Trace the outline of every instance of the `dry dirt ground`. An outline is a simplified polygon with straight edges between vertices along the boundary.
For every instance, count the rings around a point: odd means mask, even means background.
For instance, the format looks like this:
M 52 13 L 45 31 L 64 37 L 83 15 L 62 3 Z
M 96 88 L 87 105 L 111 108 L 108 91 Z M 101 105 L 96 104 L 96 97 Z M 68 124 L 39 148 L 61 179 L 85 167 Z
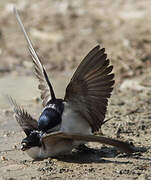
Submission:
M 130 156 L 120 153 L 114 148 L 92 143 L 87 145 L 95 150 L 87 152 L 74 152 L 72 155 L 55 159 L 46 159 L 42 161 L 32 161 L 26 154 L 19 150 L 21 141 L 24 135 L 13 118 L 13 113 L 1 98 L 0 107 L 0 179 L 77 179 L 115 179 L 137 179 L 144 180 L 151 179 L 151 121 L 151 25 L 151 0 L 126 0 L 128 1 L 118 0 L 115 1 L 109 0 L 102 1 L 98 0 L 75 0 L 47 0 L 43 1 L 37 0 L 1 0 L 0 5 L 0 81 L 1 85 L 0 89 L 4 89 L 12 95 L 10 83 L 8 77 L 17 77 L 18 79 L 23 76 L 29 79 L 33 77 L 32 68 L 32 63 L 26 47 L 26 43 L 20 30 L 12 13 L 12 5 L 15 3 L 19 10 L 25 25 L 33 41 L 38 52 L 41 56 L 48 72 L 51 77 L 55 80 L 64 74 L 71 74 L 88 51 L 98 43 L 105 48 L 111 61 L 114 66 L 115 78 L 116 82 L 113 94 L 109 104 L 106 118 L 113 118 L 101 127 L 104 135 L 130 142 L 139 148 L 140 152 L 134 154 Z M 24 81 L 14 81 L 13 87 L 19 96 L 24 89 L 25 94 L 20 97 L 20 104 L 25 101 L 27 96 L 30 97 L 32 84 L 27 92 L 24 86 Z M 33 99 L 38 97 L 37 93 L 33 98 L 24 104 L 26 108 L 38 116 L 41 104 Z M 62 91 L 62 86 L 58 86 L 58 90 Z

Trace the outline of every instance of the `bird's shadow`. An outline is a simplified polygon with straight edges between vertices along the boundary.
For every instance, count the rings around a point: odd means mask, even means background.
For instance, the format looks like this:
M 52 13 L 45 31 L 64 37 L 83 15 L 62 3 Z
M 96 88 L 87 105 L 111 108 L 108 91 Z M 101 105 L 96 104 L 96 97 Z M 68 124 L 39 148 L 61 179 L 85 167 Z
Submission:
M 147 151 L 146 148 L 143 147 L 138 149 L 137 147 L 136 149 L 136 153 L 131 154 L 127 154 L 123 153 L 121 154 L 116 148 L 112 147 L 104 147 L 100 149 L 93 149 L 86 147 L 86 149 L 73 151 L 71 155 L 67 155 L 56 157 L 56 159 L 62 161 L 72 163 L 77 163 L 81 164 L 86 163 L 107 163 L 124 164 L 132 164 L 129 159 L 130 157 L 135 158 L 136 154 L 137 155 L 137 159 L 139 159 L 139 152 L 141 155 L 141 152 L 145 152 Z M 120 156 L 120 154 L 123 159 L 123 157 L 127 158 L 126 160 L 122 161 L 121 162 Z M 115 158 L 115 160 L 107 159 L 108 158 Z M 150 160 L 151 162 L 151 159 L 147 159 Z
M 100 149 L 93 149 L 86 146 L 85 146 L 81 148 L 83 149 L 76 149 L 76 150 L 72 152 L 72 154 L 65 155 L 54 157 L 56 159 L 60 161 L 71 163 L 85 164 L 94 163 L 106 163 L 125 164 L 132 164 L 131 160 L 130 162 L 130 158 L 133 159 L 146 160 L 151 162 L 151 160 L 150 158 L 146 158 L 140 157 L 143 155 L 141 154 L 145 152 L 149 149 L 145 147 L 134 147 L 135 151 L 134 153 L 130 154 L 122 153 L 118 151 L 115 147 L 103 147 Z M 33 160 L 33 162 L 36 161 L 41 161 L 44 159 L 36 159 L 38 160 Z M 111 158 L 115 158 L 115 160 L 110 160 L 112 159 Z M 124 158 L 126 159 L 123 160 L 123 157 Z M 109 158 L 110 158 L 110 159 L 106 159 Z M 51 164 L 51 159 L 50 162 Z M 122 157 L 122 161 L 121 160 Z

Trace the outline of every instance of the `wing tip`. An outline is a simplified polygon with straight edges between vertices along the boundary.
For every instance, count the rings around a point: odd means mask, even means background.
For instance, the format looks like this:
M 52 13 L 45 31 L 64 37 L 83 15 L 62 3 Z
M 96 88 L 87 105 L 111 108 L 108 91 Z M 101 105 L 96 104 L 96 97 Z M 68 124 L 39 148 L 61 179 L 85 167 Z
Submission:
M 99 51 L 100 49 L 100 51 L 104 51 L 105 53 L 105 48 L 103 47 L 101 48 L 100 44 L 95 45 L 97 46 L 93 46 L 95 47 L 91 50 L 95 50 L 95 49 Z

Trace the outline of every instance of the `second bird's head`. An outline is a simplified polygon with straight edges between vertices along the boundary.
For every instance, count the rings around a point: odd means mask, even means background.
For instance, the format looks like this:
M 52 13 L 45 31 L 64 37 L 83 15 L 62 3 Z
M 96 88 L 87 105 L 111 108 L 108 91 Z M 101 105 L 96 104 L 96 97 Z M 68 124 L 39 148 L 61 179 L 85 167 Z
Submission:
M 37 131 L 33 130 L 33 132 L 32 130 L 28 136 L 27 134 L 27 137 L 22 140 L 21 145 L 22 145 L 21 150 L 25 151 L 33 147 L 37 147 L 35 146 L 40 147 L 41 147 L 40 137 L 40 133 Z

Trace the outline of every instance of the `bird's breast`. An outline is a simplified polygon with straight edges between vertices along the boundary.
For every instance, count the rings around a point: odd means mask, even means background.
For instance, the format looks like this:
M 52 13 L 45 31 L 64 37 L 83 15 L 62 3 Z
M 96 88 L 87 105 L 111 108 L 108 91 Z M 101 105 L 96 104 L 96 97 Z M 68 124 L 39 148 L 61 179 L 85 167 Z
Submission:
M 78 113 L 71 109 L 69 104 L 65 102 L 64 103 L 64 111 L 62 117 L 61 127 L 61 131 L 71 133 L 89 134 L 92 134 L 92 130 L 88 122 L 79 115 Z
M 33 147 L 27 150 L 26 151 L 27 154 L 33 159 L 42 159 L 50 157 L 55 157 L 59 155 L 66 155 L 71 153 L 73 148 L 78 145 L 76 144 L 75 144 L 73 140 L 65 139 L 57 140 L 57 142 L 54 138 L 54 140 L 49 141 L 44 144 L 44 146 L 38 147 Z
M 42 158 L 41 155 L 41 151 L 42 151 L 41 147 L 39 147 L 35 146 L 37 147 L 33 147 L 27 150 L 26 151 L 27 154 L 33 159 L 38 159 Z

